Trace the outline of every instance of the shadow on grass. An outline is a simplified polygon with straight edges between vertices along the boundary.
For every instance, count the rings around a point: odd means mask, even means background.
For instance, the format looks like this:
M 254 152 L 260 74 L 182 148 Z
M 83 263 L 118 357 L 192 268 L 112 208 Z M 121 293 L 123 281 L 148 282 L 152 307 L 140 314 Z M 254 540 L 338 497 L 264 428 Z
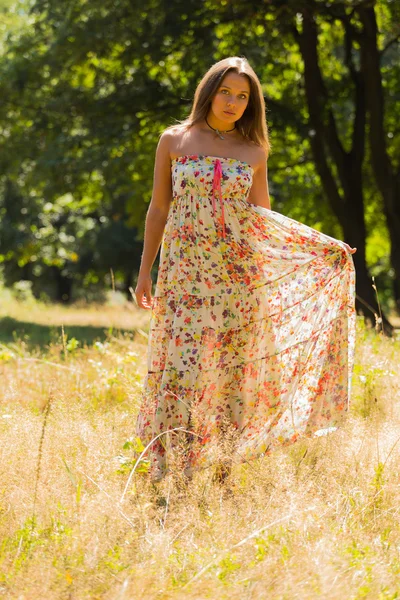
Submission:
M 43 349 L 50 344 L 57 344 L 62 343 L 62 331 L 61 326 L 53 325 L 46 325 L 30 322 L 20 321 L 10 317 L 2 317 L 0 320 L 0 343 L 8 344 L 23 340 L 27 345 L 31 349 L 38 346 Z M 90 345 L 97 341 L 104 341 L 109 335 L 118 333 L 127 334 L 134 334 L 134 330 L 127 330 L 115 328 L 106 328 L 90 326 L 72 325 L 64 325 L 64 333 L 67 337 L 67 341 L 73 338 L 79 341 L 81 346 Z

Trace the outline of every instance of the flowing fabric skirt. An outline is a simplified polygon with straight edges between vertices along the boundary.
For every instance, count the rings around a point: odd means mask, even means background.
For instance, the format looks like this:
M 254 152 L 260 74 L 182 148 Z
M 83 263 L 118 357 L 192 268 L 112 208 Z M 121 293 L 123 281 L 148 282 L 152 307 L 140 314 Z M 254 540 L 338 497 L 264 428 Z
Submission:
M 323 433 L 337 427 L 342 421 L 348 408 L 355 339 L 355 276 L 353 260 L 344 243 L 273 211 L 251 204 L 240 198 L 225 203 L 225 224 L 228 235 L 225 239 L 208 235 L 215 227 L 209 205 L 189 196 L 173 203 L 168 218 L 161 247 L 160 264 L 150 325 L 148 348 L 148 371 L 144 382 L 142 403 L 137 421 L 137 434 L 145 445 L 155 439 L 150 449 L 153 474 L 161 477 L 166 471 L 166 449 L 174 434 L 165 432 L 180 429 L 193 432 L 191 451 L 188 459 L 191 467 L 206 466 L 213 458 L 213 444 L 228 421 L 236 433 L 234 460 L 243 461 L 263 455 L 278 445 L 292 443 L 300 437 Z

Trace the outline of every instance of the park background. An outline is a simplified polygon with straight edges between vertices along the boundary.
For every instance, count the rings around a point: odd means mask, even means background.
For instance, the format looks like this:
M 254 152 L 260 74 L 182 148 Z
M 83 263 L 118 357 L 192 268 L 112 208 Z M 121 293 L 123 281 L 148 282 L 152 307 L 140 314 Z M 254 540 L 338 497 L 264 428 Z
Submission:
M 155 149 L 162 130 L 188 114 L 196 85 L 213 61 L 232 55 L 246 55 L 262 82 L 273 151 L 268 162 L 272 208 L 358 247 L 355 257 L 358 296 L 367 304 L 377 308 L 370 277 L 375 276 L 385 310 L 393 310 L 400 304 L 400 150 L 398 117 L 400 68 L 399 37 L 400 5 L 393 1 L 320 0 L 296 2 L 206 1 L 75 1 L 64 3 L 49 0 L 23 1 L 2 0 L 0 77 L 3 86 L 0 113 L 0 255 L 1 277 L 7 287 L 24 280 L 38 298 L 69 302 L 80 298 L 100 300 L 111 284 L 113 270 L 116 287 L 128 296 L 139 266 L 145 216 L 151 196 Z
M 396 599 L 400 597 L 400 542 L 398 518 L 400 439 L 399 389 L 400 225 L 399 108 L 400 88 L 400 3 L 395 0 L 88 0 L 0 0 L 0 579 L 0 597 L 25 599 L 250 598 Z M 231 55 L 246 56 L 262 82 L 272 147 L 268 165 L 271 208 L 356 246 L 357 306 L 370 320 L 359 317 L 351 409 L 345 427 L 330 436 L 302 442 L 235 470 L 226 491 L 215 484 L 210 473 L 202 473 L 188 491 L 165 481 L 165 503 L 160 505 L 145 476 L 146 464 L 134 462 L 141 445 L 133 433 L 146 364 L 149 316 L 131 301 L 141 255 L 145 215 L 151 198 L 155 150 L 161 130 L 187 115 L 197 83 L 213 62 Z

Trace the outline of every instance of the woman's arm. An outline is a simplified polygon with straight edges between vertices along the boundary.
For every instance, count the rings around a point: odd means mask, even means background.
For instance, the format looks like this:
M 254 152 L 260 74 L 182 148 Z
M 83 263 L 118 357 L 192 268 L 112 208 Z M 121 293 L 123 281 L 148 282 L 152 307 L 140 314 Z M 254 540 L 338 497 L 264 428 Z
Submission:
M 151 270 L 160 246 L 168 214 L 172 196 L 172 186 L 170 152 L 170 145 L 172 134 L 167 131 L 160 136 L 156 151 L 153 184 L 152 198 L 146 215 L 144 239 L 144 245 L 138 279 L 135 291 L 136 300 L 139 307 L 147 309 L 151 309 L 152 305 L 151 290 L 152 290 Z
M 271 210 L 268 185 L 267 159 L 263 149 L 260 149 L 259 156 L 259 162 L 254 167 L 252 186 L 248 198 L 248 202 Z M 344 243 L 347 249 L 352 255 L 356 252 L 357 248 L 351 248 L 348 244 Z
M 248 198 L 248 202 L 269 209 L 271 208 L 270 203 L 268 183 L 267 160 L 264 149 L 260 149 L 259 156 L 259 160 L 254 167 L 252 186 Z

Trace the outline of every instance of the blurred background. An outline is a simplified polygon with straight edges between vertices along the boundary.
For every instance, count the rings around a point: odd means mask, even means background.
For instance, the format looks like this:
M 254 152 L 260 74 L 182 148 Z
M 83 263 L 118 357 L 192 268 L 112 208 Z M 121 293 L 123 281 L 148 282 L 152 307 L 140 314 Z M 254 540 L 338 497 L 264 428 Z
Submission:
M 272 146 L 268 167 L 272 209 L 356 246 L 358 308 L 371 315 L 379 313 L 373 276 L 384 313 L 393 322 L 400 310 L 400 137 L 399 114 L 400 86 L 400 2 L 393 0 L 203 0 L 18 0 L 0 0 L 0 281 L 4 291 L 23 299 L 31 297 L 47 303 L 106 302 L 110 288 L 122 298 L 131 299 L 129 288 L 134 287 L 141 256 L 145 214 L 151 197 L 155 149 L 162 129 L 187 115 L 198 81 L 213 62 L 231 55 L 246 56 L 262 82 Z

